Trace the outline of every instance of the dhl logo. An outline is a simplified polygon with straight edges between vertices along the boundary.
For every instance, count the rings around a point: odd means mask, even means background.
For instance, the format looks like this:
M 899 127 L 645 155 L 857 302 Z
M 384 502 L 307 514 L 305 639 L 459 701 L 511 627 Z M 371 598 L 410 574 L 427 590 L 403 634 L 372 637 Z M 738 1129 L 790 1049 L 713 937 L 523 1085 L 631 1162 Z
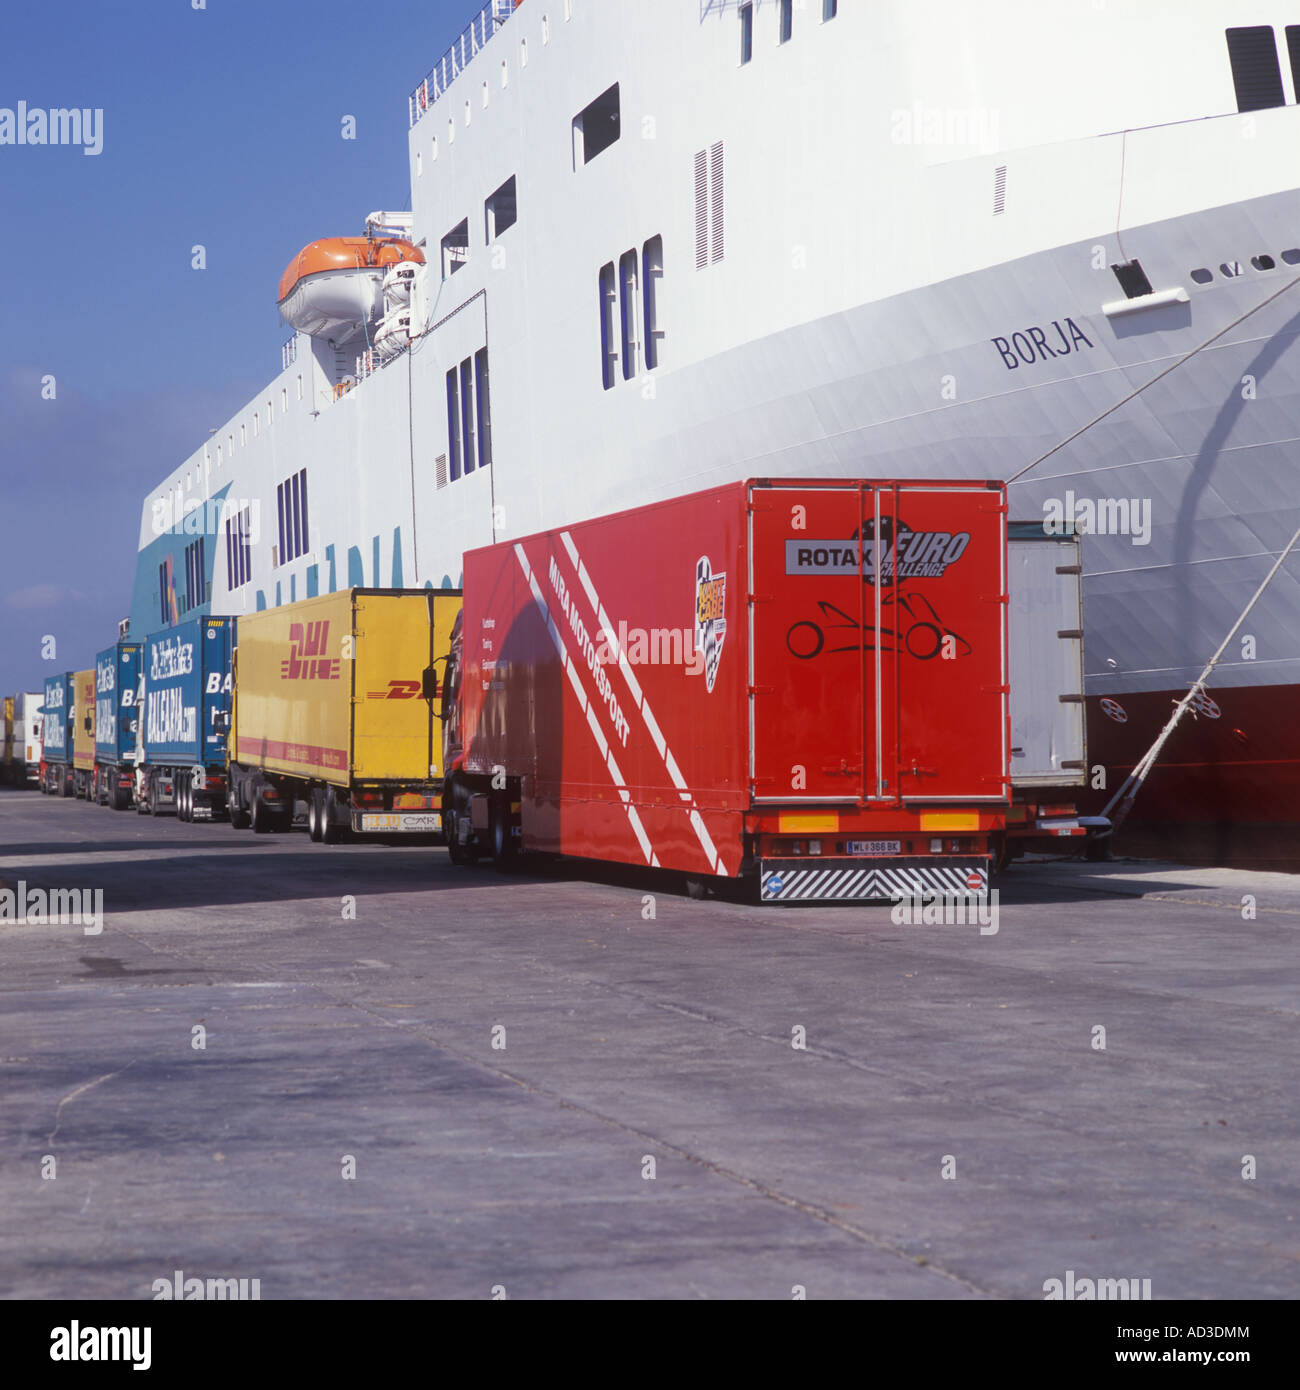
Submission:
M 366 699 L 379 700 L 411 700 L 421 698 L 422 684 L 420 680 L 391 680 L 387 689 L 383 690 L 368 692 Z M 435 687 L 434 694 L 436 698 L 437 692 Z
M 697 588 L 697 624 L 723 619 L 725 611 L 726 575 L 722 575 L 711 579 L 700 581 Z
M 323 656 L 328 644 L 329 620 L 313 623 L 293 623 L 290 628 L 290 655 L 281 662 L 282 680 L 335 680 L 340 678 L 340 659 Z

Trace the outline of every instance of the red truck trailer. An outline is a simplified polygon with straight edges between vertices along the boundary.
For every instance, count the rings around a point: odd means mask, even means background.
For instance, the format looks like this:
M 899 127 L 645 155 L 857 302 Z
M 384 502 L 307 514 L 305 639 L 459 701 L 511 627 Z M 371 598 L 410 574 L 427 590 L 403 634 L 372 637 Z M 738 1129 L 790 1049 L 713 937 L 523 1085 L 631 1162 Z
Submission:
M 982 894 L 1005 827 L 1009 793 L 1006 497 L 997 482 L 761 480 L 734 484 L 466 553 L 464 608 L 445 679 L 445 828 L 453 860 L 509 859 L 519 848 L 683 871 L 697 886 L 711 878 L 753 878 L 764 901 L 883 898 L 920 893 Z

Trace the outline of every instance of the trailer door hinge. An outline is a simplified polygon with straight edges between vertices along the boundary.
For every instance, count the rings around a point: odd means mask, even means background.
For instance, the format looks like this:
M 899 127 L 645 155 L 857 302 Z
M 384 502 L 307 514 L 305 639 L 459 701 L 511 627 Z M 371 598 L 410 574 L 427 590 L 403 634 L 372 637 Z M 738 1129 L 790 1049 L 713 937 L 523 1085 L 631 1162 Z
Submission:
M 1068 629 L 1066 630 L 1058 630 L 1057 635 L 1058 639 L 1077 639 L 1081 640 L 1084 632 L 1080 629 Z
M 1058 698 L 1060 703 L 1076 703 L 1083 704 L 1085 698 L 1082 694 L 1061 694 Z
M 1067 565 L 1056 567 L 1055 572 L 1059 575 L 1082 575 L 1082 565 Z

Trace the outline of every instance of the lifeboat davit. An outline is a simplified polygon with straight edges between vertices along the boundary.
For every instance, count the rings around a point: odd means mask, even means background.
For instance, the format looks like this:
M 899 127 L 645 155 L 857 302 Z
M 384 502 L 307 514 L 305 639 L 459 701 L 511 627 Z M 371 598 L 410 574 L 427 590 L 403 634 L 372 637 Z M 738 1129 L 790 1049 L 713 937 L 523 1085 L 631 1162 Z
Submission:
M 284 272 L 279 285 L 278 305 L 285 321 L 299 331 L 343 343 L 381 315 L 384 305 L 383 282 L 390 267 L 406 262 L 421 264 L 426 260 L 422 251 L 408 241 L 396 238 L 336 237 L 312 242 L 294 257 Z

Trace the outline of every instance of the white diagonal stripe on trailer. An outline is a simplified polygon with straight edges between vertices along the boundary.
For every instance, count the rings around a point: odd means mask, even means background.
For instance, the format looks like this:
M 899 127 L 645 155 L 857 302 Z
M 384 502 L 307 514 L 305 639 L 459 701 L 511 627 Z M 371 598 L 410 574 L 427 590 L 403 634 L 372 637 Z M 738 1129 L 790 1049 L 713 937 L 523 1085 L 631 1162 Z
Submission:
M 820 884 L 827 876 L 829 871 L 806 870 L 807 880 L 805 886 L 796 896 L 801 899 L 812 897 Z
M 818 885 L 817 892 L 818 897 L 828 899 L 837 899 L 840 895 L 839 891 L 844 880 L 849 872 L 841 869 L 830 871 L 830 878 Z
M 615 786 L 630 824 L 648 863 L 655 867 L 660 865 L 635 806 L 631 802 L 621 771 L 615 761 L 607 739 L 599 724 L 594 705 L 589 701 L 533 572 L 522 545 L 517 543 L 514 550 L 535 601 L 545 621 L 557 650 L 561 664 L 567 675 Z
M 623 653 L 619 649 L 619 668 L 637 698 L 638 708 L 671 780 L 691 807 L 690 823 L 715 873 L 725 876 L 726 870 L 686 782 L 643 693 Z M 611 624 L 570 533 L 566 531 L 561 533 L 561 540 L 591 605 L 593 613 L 605 631 L 607 641 L 613 636 Z M 617 638 L 613 637 L 613 645 L 617 646 Z
M 854 877 L 847 889 L 846 896 L 857 897 L 870 877 L 869 871 L 859 871 Z

